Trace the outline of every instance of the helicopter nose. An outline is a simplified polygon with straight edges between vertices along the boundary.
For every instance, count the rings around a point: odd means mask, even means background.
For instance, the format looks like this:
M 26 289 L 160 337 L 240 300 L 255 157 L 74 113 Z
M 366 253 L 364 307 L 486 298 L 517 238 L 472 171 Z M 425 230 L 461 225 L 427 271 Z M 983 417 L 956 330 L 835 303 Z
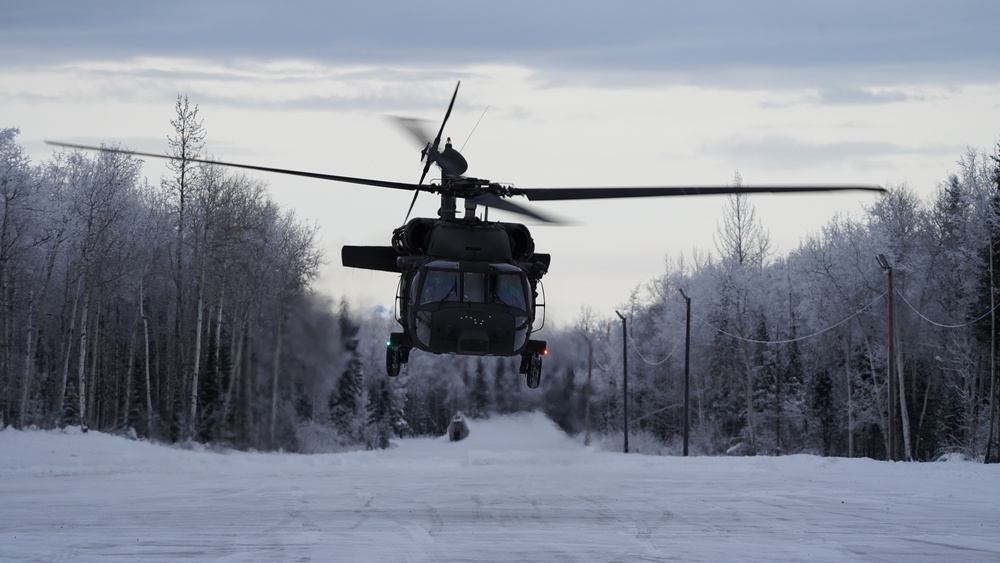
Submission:
M 491 316 L 479 311 L 466 311 L 457 318 L 457 341 L 459 352 L 464 353 L 478 354 L 487 353 L 490 349 L 490 336 L 487 328 Z
M 442 309 L 434 313 L 431 331 L 431 340 L 430 344 L 432 349 L 470 355 L 509 355 L 514 350 L 515 320 L 513 316 L 499 311 L 463 307 Z

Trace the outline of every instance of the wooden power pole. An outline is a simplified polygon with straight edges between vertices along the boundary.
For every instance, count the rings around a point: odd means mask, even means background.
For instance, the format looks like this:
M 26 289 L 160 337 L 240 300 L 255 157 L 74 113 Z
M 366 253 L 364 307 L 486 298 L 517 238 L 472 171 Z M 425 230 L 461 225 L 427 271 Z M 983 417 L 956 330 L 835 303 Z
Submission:
M 686 303 L 685 351 L 684 370 L 683 429 L 683 456 L 689 456 L 689 395 L 690 351 L 690 329 L 691 307 L 691 299 L 685 294 L 683 290 L 679 291 L 684 298 Z
M 624 453 L 629 453 L 629 427 L 628 404 L 628 388 L 627 349 L 627 332 L 626 317 L 616 310 L 616 313 L 622 321 L 623 336 L 623 403 L 624 425 Z
M 895 461 L 897 457 L 897 451 L 895 431 L 896 423 L 896 385 L 895 334 L 894 289 L 893 270 L 882 253 L 877 256 L 880 265 L 887 274 L 888 336 L 887 354 L 888 358 L 888 424 L 887 433 L 888 449 L 887 453 L 889 460 Z

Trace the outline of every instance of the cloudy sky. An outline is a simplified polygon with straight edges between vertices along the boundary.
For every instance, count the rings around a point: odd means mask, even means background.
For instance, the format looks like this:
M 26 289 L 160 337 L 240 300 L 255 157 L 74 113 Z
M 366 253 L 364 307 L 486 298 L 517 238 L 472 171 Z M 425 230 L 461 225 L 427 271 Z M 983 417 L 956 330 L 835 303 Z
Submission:
M 310 0 L 276 3 L 248 1 L 0 1 L 0 127 L 20 127 L 22 143 L 36 163 L 52 155 L 43 139 L 90 143 L 121 142 L 138 150 L 164 152 L 178 93 L 201 107 L 210 155 L 222 160 L 408 182 L 419 179 L 419 151 L 384 117 L 401 114 L 440 122 L 457 80 L 463 83 L 447 130 L 470 163 L 468 174 L 525 187 L 730 184 L 738 171 L 745 184 L 907 184 L 928 200 L 968 147 L 992 151 L 1000 137 L 1000 43 L 994 29 L 1000 13 L 996 0 L 802 2 L 798 1 L 600 2 L 587 1 L 421 2 L 393 0 L 346 3 Z M 636 288 L 665 272 L 665 259 L 711 252 L 726 198 L 702 198 L 525 204 L 573 220 L 573 226 L 532 226 L 539 251 L 554 254 L 545 286 L 550 313 L 558 324 L 570 324 L 585 302 L 606 316 Z M 403 221 L 410 196 L 396 191 L 269 176 L 272 196 L 305 221 L 318 224 L 329 261 L 318 287 L 363 304 L 390 303 L 396 281 L 388 274 L 343 269 L 338 262 L 342 244 L 388 244 L 390 231 Z M 753 200 L 779 254 L 787 253 L 837 213 L 858 215 L 874 196 L 855 191 L 838 195 L 758 196 Z M 415 212 L 433 217 L 437 201 L 422 195 Z M 165 171 L 161 163 L 147 162 L 147 176 L 156 184 Z

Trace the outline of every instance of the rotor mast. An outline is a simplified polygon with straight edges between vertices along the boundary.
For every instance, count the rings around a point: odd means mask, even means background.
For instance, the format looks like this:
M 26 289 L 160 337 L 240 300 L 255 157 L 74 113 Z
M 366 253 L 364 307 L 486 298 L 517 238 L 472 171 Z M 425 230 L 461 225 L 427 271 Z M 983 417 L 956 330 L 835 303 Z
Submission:
M 456 213 L 457 207 L 455 195 L 448 195 L 441 193 L 441 205 L 438 211 L 439 218 L 445 220 L 454 220 L 456 217 Z

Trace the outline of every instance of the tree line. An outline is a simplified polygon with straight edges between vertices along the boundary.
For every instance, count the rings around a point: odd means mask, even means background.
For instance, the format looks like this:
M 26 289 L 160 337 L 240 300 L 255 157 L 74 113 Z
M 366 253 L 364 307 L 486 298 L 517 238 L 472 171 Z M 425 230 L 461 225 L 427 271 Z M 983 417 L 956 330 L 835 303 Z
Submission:
M 515 359 L 414 355 L 397 379 L 384 376 L 384 338 L 395 322 L 390 311 L 356 309 L 311 290 L 322 258 L 315 242 L 316 230 L 272 202 L 262 181 L 222 167 L 194 164 L 185 158 L 205 158 L 205 135 L 196 107 L 179 95 L 170 125 L 171 175 L 152 186 L 142 175 L 141 161 L 125 153 L 61 151 L 44 163 L 32 164 L 18 144 L 16 127 L 0 132 L 0 426 L 49 428 L 74 425 L 174 442 L 187 440 L 245 448 L 314 452 L 388 447 L 395 436 L 442 436 L 456 411 L 476 417 L 541 409 L 566 431 L 617 449 L 624 431 L 621 323 L 584 307 L 574 325 L 545 330 L 550 349 L 539 390 L 527 390 Z M 822 455 L 888 457 L 891 423 L 901 459 L 926 460 L 951 452 L 986 461 L 998 460 L 997 299 L 1000 233 L 1000 161 L 996 155 L 970 149 L 928 202 L 901 184 L 874 199 L 861 217 L 836 217 L 787 256 L 775 256 L 748 196 L 730 196 L 712 252 L 671 258 L 664 274 L 631 291 L 620 307 L 628 325 L 630 435 L 635 452 L 679 454 L 683 423 L 685 298 L 691 300 L 690 421 L 692 451 L 699 455 L 812 453 Z M 888 357 L 887 277 L 878 255 L 893 268 L 896 305 L 894 357 Z M 895 418 L 889 419 L 887 374 L 892 361 L 898 373 Z
M 1000 460 L 997 364 L 997 294 L 1000 281 L 1000 145 L 992 156 L 972 149 L 958 160 L 958 171 L 940 185 L 931 201 L 923 202 L 905 185 L 891 186 L 868 206 L 861 217 L 836 217 L 787 256 L 773 256 L 767 234 L 746 195 L 730 196 L 716 239 L 716 254 L 669 261 L 667 271 L 644 288 L 637 288 L 622 306 L 630 322 L 630 408 L 636 421 L 630 430 L 649 434 L 667 451 L 678 452 L 682 425 L 685 298 L 691 298 L 691 437 L 695 451 L 705 454 L 762 454 L 805 453 L 886 459 L 895 444 L 899 460 L 927 460 L 954 453 L 989 462 Z M 604 363 L 592 392 L 611 409 L 618 409 L 616 379 L 607 376 L 621 370 L 621 339 L 616 340 L 617 320 L 596 321 L 588 311 L 577 326 Z M 897 374 L 895 415 L 889 419 L 888 373 L 891 361 Z M 892 348 L 889 344 L 887 297 L 896 299 Z M 619 431 L 623 423 L 617 412 L 607 418 Z M 894 272 L 893 286 L 888 286 L 887 266 Z M 896 425 L 891 445 L 889 425 Z
M 17 128 L 0 130 L 0 306 L 3 322 L 0 344 L 0 424 L 22 427 L 71 424 L 108 430 L 126 430 L 163 440 L 225 441 L 245 446 L 277 447 L 288 424 L 282 392 L 291 377 L 285 333 L 324 308 L 308 288 L 319 266 L 314 230 L 274 204 L 261 181 L 214 166 L 195 166 L 186 160 L 172 163 L 173 176 L 152 187 L 141 175 L 141 161 L 132 155 L 110 152 L 61 151 L 44 163 L 32 165 L 17 142 Z M 197 109 L 179 96 L 170 144 L 174 156 L 202 157 L 204 135 Z

